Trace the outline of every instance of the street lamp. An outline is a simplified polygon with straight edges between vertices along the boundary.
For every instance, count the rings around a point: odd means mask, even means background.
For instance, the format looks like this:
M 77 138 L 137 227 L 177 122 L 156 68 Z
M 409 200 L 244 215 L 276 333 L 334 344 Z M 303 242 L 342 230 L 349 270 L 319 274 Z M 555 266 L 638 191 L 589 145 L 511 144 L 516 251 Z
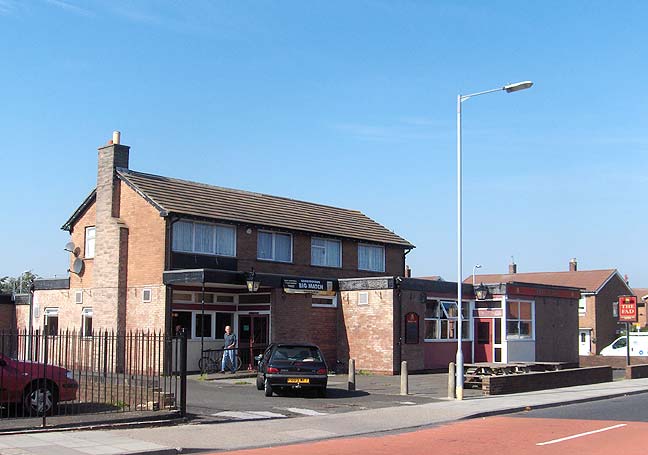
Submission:
M 457 329 L 456 378 L 456 400 L 463 400 L 463 376 L 464 370 L 463 366 L 462 337 L 462 226 L 462 123 L 461 119 L 462 111 L 462 103 L 470 98 L 494 92 L 503 91 L 510 93 L 530 88 L 534 83 L 530 81 L 523 81 L 498 88 L 466 95 L 459 94 L 457 98 L 457 304 L 458 308 Z
M 475 270 L 482 267 L 482 265 L 480 264 L 476 264 L 475 266 L 474 264 L 472 275 L 472 281 L 473 287 L 474 287 L 476 283 L 475 280 Z

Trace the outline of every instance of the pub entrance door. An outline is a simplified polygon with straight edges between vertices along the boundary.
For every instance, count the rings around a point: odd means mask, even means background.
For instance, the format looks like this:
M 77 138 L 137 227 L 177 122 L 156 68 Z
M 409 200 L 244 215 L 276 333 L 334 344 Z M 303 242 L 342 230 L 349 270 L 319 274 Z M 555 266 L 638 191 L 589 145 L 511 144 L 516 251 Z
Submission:
M 254 356 L 263 353 L 268 346 L 269 336 L 269 314 L 240 314 L 238 317 L 239 341 L 239 353 L 242 363 L 241 369 L 255 369 Z
M 489 318 L 475 318 L 475 327 L 474 362 L 493 362 L 493 319 Z

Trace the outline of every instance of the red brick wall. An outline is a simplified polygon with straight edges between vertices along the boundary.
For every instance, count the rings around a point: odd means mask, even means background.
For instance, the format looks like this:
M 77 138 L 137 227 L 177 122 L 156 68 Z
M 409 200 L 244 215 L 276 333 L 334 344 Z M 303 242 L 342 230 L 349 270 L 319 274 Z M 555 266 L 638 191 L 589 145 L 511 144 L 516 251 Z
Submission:
M 15 310 L 16 306 L 12 303 L 10 304 L 0 304 L 0 331 L 15 330 L 16 326 L 15 327 L 16 317 Z
M 593 351 L 597 354 L 617 338 L 616 330 L 622 327 L 617 324 L 617 318 L 613 317 L 612 307 L 614 302 L 618 302 L 619 295 L 625 295 L 629 292 L 622 279 L 616 273 L 596 296 L 596 324 L 592 333 L 592 337 L 596 339 L 596 343 L 593 343 Z
M 408 361 L 408 371 L 419 371 L 425 369 L 425 356 L 426 344 L 424 341 L 424 327 L 425 305 L 426 294 L 422 292 L 405 290 L 400 293 L 401 311 L 399 324 L 393 324 L 397 330 L 400 325 L 400 331 L 402 342 L 401 353 L 402 351 L 401 361 Z M 411 312 L 416 313 L 419 318 L 418 344 L 405 344 L 405 316 Z M 395 371 L 399 371 L 400 366 L 395 364 Z M 398 342 L 398 331 L 394 339 Z M 398 299 L 398 291 L 396 291 L 396 299 Z M 394 347 L 398 350 L 398 345 Z
M 94 258 L 85 259 L 85 227 L 96 226 L 96 209 L 94 201 L 80 217 L 72 227 L 71 236 L 71 240 L 79 250 L 78 257 L 82 259 L 84 263 L 83 272 L 79 275 L 72 273 L 70 275 L 70 288 L 88 288 L 93 286 L 93 276 Z M 77 258 L 72 254 L 70 254 L 70 261 L 69 268 L 72 269 L 73 262 Z
M 503 375 L 483 377 L 482 382 L 482 390 L 485 395 L 495 395 L 516 393 L 565 387 L 587 384 L 593 384 L 613 381 L 612 368 L 603 366 L 590 368 L 570 369 L 546 372 L 536 372 L 521 374 Z
M 395 246 L 385 246 L 386 266 L 385 272 L 370 272 L 358 270 L 358 242 L 351 240 L 342 240 L 342 268 L 311 266 L 311 235 L 302 233 L 293 233 L 293 263 L 286 263 L 257 260 L 257 245 L 258 229 L 245 226 L 237 226 L 237 248 L 238 270 L 248 271 L 252 268 L 259 272 L 293 275 L 312 276 L 326 278 L 349 278 L 371 276 L 402 276 L 404 272 L 404 248 Z M 251 233 L 246 233 L 249 228 Z
M 344 336 L 338 338 L 338 352 L 343 353 L 348 352 L 348 357 L 356 360 L 356 369 L 380 373 L 391 374 L 395 371 L 394 308 L 394 290 L 349 291 L 341 291 L 341 316 L 346 328 Z M 358 305 L 358 297 L 360 292 L 368 292 L 368 305 Z

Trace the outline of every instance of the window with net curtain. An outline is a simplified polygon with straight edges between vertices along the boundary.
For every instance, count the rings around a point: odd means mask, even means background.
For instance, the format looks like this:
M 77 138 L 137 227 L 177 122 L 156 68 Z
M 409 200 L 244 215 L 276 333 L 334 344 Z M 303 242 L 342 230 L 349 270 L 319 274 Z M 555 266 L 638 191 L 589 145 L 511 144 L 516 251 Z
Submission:
M 311 265 L 341 268 L 341 242 L 337 240 L 333 240 L 314 237 L 311 240 Z
M 173 251 L 206 254 L 210 254 L 224 256 L 235 256 L 235 226 L 218 225 L 184 221 L 180 221 L 173 224 L 173 234 L 172 245 Z
M 371 245 L 360 244 L 358 247 L 358 269 L 361 270 L 384 272 L 385 270 L 385 254 L 384 247 Z
M 257 258 L 267 260 L 282 262 L 292 262 L 292 236 L 288 234 L 266 231 L 259 231 L 257 247 L 258 247 Z

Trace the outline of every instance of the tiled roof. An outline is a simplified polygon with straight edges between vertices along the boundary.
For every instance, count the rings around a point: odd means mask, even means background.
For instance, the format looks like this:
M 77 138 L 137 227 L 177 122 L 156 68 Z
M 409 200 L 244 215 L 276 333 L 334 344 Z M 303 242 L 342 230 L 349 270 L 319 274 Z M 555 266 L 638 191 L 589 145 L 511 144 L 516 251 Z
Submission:
M 440 276 L 436 276 L 436 275 L 434 276 L 415 277 L 412 278 L 433 281 L 446 281 Z
M 633 294 L 639 298 L 637 299 L 640 299 L 645 296 L 648 296 L 648 288 L 632 288 Z
M 517 282 L 543 284 L 579 288 L 583 289 L 587 292 L 595 292 L 617 271 L 614 269 L 607 269 L 603 270 L 594 270 L 555 272 L 540 272 L 526 273 L 504 274 L 490 274 L 476 275 L 475 278 L 476 283 L 492 284 L 496 283 Z M 472 277 L 464 279 L 464 282 L 472 282 Z
M 286 198 L 221 187 L 137 172 L 125 169 L 118 169 L 118 176 L 152 203 L 162 212 L 201 217 L 217 220 L 228 221 L 348 238 L 372 242 L 398 245 L 408 248 L 413 248 L 412 244 L 358 211 L 339 208 Z

